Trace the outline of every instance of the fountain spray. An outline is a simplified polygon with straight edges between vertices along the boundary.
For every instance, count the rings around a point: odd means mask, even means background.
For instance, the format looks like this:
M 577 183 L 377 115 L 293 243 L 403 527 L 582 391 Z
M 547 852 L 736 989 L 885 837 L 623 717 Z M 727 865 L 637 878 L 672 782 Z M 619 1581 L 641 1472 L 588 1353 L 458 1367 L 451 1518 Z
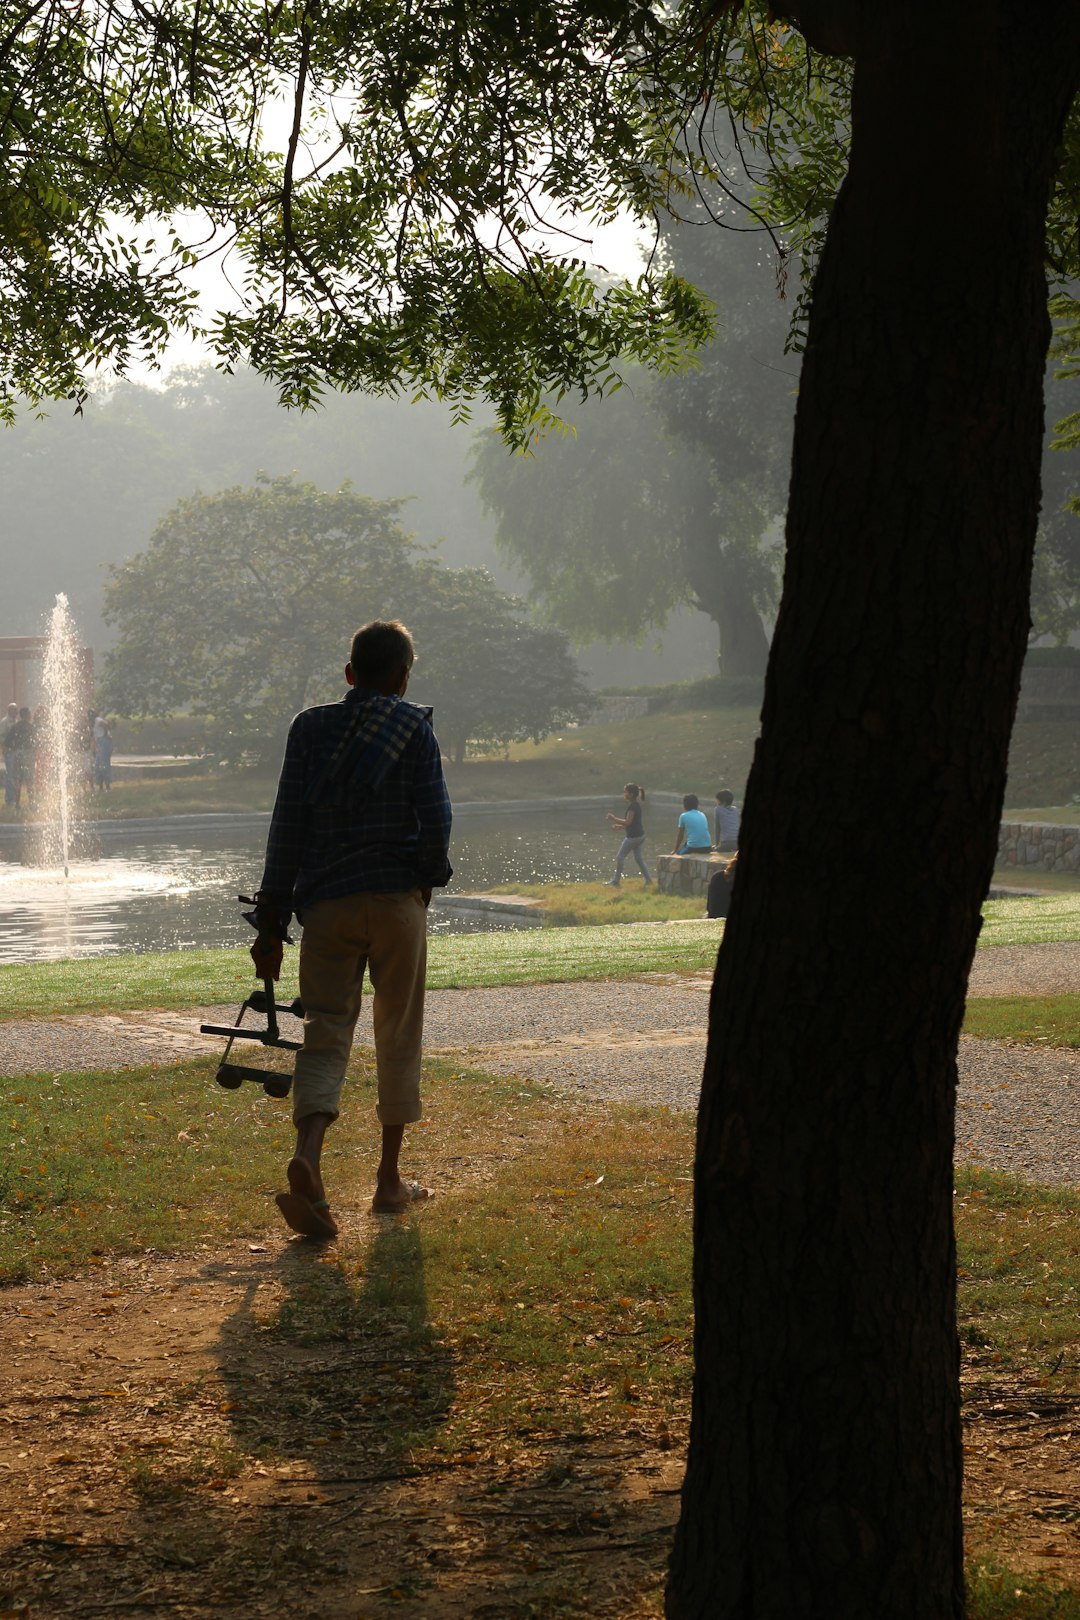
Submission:
M 56 852 L 62 862 L 65 878 L 69 875 L 71 840 L 71 791 L 77 739 L 83 718 L 79 645 L 66 593 L 57 594 L 50 618 L 43 667 L 43 680 L 48 711 L 48 754 L 51 764 L 50 776 L 57 791 L 59 847 Z

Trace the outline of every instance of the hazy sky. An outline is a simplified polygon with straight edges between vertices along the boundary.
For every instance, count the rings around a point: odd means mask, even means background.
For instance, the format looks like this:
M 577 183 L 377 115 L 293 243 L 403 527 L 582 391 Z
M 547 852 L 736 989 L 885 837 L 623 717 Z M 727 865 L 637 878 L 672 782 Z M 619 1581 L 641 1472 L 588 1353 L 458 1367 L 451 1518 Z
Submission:
M 567 228 L 574 233 L 565 239 L 565 253 L 584 258 L 612 274 L 634 279 L 640 274 L 653 241 L 628 214 L 607 226 L 594 228 L 588 221 L 570 220 Z M 200 304 L 206 312 L 239 307 L 241 300 L 236 288 L 242 280 L 242 263 L 235 254 L 217 254 L 190 271 L 190 278 L 200 291 Z M 207 363 L 211 358 L 205 344 L 180 332 L 167 345 L 162 358 L 162 374 L 177 365 Z M 137 380 L 152 382 L 160 374 L 142 366 L 133 366 L 128 373 Z M 193 220 L 190 228 L 197 241 L 198 222 Z

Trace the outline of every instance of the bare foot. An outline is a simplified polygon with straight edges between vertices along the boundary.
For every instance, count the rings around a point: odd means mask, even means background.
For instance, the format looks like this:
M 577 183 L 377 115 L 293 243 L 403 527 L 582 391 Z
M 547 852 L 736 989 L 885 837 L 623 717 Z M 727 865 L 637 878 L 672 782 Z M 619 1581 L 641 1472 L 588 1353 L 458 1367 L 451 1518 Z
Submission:
M 310 1162 L 297 1156 L 292 1159 L 287 1168 L 289 1192 L 276 1194 L 276 1202 L 288 1226 L 302 1235 L 327 1242 L 338 1234 L 338 1228 L 329 1210 L 319 1172 Z
M 286 1172 L 290 1190 L 313 1201 L 325 1199 L 325 1188 L 319 1166 L 296 1153 L 289 1163 Z
M 405 1181 L 399 1177 L 393 1182 L 379 1182 L 371 1205 L 373 1213 L 401 1213 L 412 1204 L 429 1200 L 433 1195 L 432 1190 L 415 1181 Z

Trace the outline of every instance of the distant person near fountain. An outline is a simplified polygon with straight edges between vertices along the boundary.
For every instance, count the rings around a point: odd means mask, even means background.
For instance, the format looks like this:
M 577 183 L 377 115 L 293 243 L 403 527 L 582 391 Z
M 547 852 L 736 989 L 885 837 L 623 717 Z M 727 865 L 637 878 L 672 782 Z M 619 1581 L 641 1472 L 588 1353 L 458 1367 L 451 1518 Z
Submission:
M 12 784 L 13 797 L 11 802 L 17 810 L 21 807 L 22 788 L 26 789 L 28 809 L 33 803 L 34 739 L 31 711 L 26 707 L 20 707 L 14 724 L 8 729 L 3 741 L 5 769 L 5 784 L 9 779 Z
M 671 853 L 685 855 L 711 853 L 712 843 L 708 820 L 700 809 L 697 794 L 688 794 L 683 797 L 683 811 L 678 820 L 677 827 L 676 843 Z
M 3 754 L 5 786 L 5 807 L 13 807 L 16 801 L 14 757 L 8 760 L 7 738 L 19 719 L 18 706 L 14 701 L 7 705 L 6 715 L 0 722 L 0 750 Z
M 93 784 L 95 788 L 107 792 L 111 790 L 112 776 L 113 738 L 108 723 L 102 720 L 100 734 L 95 734 L 94 753 Z
M 645 792 L 637 783 L 626 783 L 624 790 L 624 799 L 628 807 L 623 818 L 618 818 L 611 812 L 607 812 L 607 820 L 613 829 L 623 830 L 624 835 L 617 854 L 615 874 L 611 880 L 607 880 L 609 886 L 620 887 L 626 860 L 633 855 L 641 872 L 645 886 L 650 886 L 652 879 L 642 853 L 645 836 L 643 813 Z
M 416 654 L 409 632 L 398 621 L 373 621 L 355 634 L 344 676 L 351 689 L 339 703 L 309 708 L 295 717 L 289 732 L 267 846 L 266 863 L 253 917 L 260 936 L 251 952 L 259 977 L 278 978 L 288 923 L 294 911 L 303 925 L 299 970 L 300 995 L 305 1011 L 303 1048 L 297 1055 L 294 1073 L 295 1153 L 287 1168 L 289 1191 L 276 1199 L 291 1229 L 324 1241 L 336 1235 L 319 1166 L 325 1131 L 336 1118 L 367 966 L 374 989 L 373 1015 L 382 1151 L 372 1209 L 393 1214 L 430 1195 L 429 1189 L 402 1179 L 398 1164 L 405 1126 L 421 1118 L 420 1069 L 426 969 L 427 911 L 433 887 L 445 887 L 453 873 L 448 858 L 451 810 L 430 710 L 403 700 Z

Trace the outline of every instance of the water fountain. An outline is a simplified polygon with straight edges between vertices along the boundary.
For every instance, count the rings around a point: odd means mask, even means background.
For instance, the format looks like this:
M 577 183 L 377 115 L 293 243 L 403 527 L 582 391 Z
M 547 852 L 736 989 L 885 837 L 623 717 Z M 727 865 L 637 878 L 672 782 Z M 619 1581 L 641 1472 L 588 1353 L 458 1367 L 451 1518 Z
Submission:
M 41 679 L 35 716 L 35 743 L 29 819 L 0 827 L 0 962 L 89 955 L 123 947 L 124 928 L 117 924 L 117 909 L 141 907 L 148 913 L 160 912 L 167 897 L 186 895 L 200 880 L 190 874 L 189 859 L 170 859 L 170 850 L 148 852 L 117 823 L 115 834 L 86 818 L 86 780 L 89 774 L 88 706 L 91 694 L 88 671 L 67 596 L 59 593 L 50 614 L 42 648 Z M 103 844 L 114 853 L 102 854 Z
M 74 804 L 74 777 L 79 756 L 78 740 L 85 717 L 78 641 L 66 593 L 57 594 L 50 618 L 43 668 L 44 697 L 47 710 L 42 787 L 54 799 L 52 837 L 46 836 L 44 853 L 53 857 L 50 864 L 62 865 L 65 878 L 69 878 L 72 843 L 72 811 Z

